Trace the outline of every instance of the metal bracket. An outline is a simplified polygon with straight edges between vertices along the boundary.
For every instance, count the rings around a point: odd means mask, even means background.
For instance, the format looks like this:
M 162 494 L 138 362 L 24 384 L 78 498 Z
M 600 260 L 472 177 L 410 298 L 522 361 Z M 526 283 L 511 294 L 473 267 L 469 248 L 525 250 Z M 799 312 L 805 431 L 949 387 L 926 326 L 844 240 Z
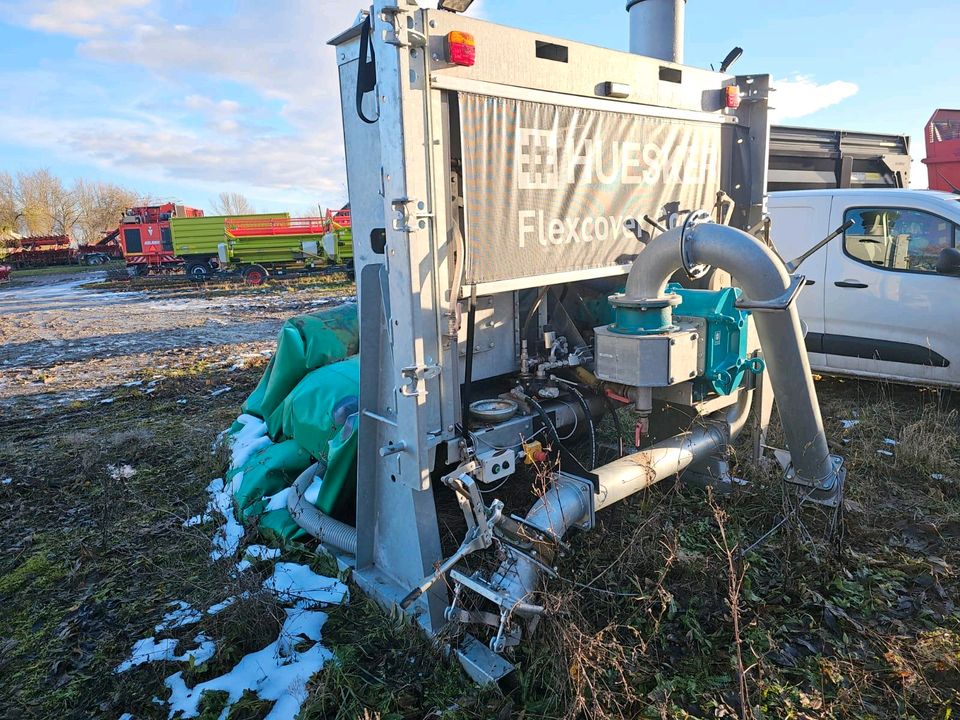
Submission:
M 819 481 L 813 481 L 800 477 L 791 461 L 785 471 L 784 481 L 798 487 L 809 491 L 807 498 L 810 502 L 828 507 L 835 508 L 843 502 L 843 492 L 847 471 L 842 457 L 835 455 L 830 455 L 833 470 L 829 477 Z M 777 454 L 778 461 L 782 463 L 781 457 Z
M 423 203 L 415 198 L 403 197 L 391 199 L 391 208 L 400 216 L 393 218 L 392 227 L 394 230 L 404 232 L 408 234 L 420 229 L 411 225 L 411 219 L 418 221 L 425 219 L 433 218 L 433 213 L 425 211 L 410 212 L 409 206 Z
M 439 376 L 441 370 L 440 366 L 434 364 L 432 365 L 426 365 L 410 366 L 402 368 L 401 373 L 402 382 L 399 388 L 401 395 L 408 397 L 416 397 L 427 394 L 426 389 L 420 390 L 419 385 L 422 380 L 428 380 Z
M 793 275 L 788 287 L 780 296 L 767 300 L 755 300 L 742 296 L 735 302 L 735 308 L 742 310 L 748 310 L 756 312 L 778 312 L 788 309 L 793 303 L 805 284 L 806 277 L 802 275 Z
M 596 489 L 591 481 L 573 474 L 560 471 L 558 480 L 571 482 L 579 486 L 579 488 L 584 494 L 587 500 L 586 504 L 588 511 L 583 522 L 575 524 L 572 526 L 582 530 L 591 530 L 595 525 L 595 495 Z

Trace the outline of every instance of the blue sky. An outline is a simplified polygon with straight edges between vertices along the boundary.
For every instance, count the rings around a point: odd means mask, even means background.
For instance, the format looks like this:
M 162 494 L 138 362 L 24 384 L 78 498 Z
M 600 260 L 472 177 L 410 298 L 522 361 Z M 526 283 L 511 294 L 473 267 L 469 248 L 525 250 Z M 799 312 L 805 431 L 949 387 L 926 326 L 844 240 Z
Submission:
M 326 39 L 350 24 L 363 3 L 356 0 L 215 0 L 199 3 L 182 0 L 0 0 L 0 172 L 47 167 L 68 179 L 79 176 L 115 181 L 158 197 L 205 208 L 221 189 L 245 193 L 258 209 L 303 212 L 346 200 L 335 66 Z M 689 0 L 687 7 L 686 63 L 703 66 L 718 62 L 734 44 L 746 49 L 736 71 L 772 74 L 779 89 L 774 98 L 780 121 L 792 124 L 912 134 L 914 161 L 923 157 L 922 128 L 934 108 L 960 105 L 960 73 L 956 73 L 958 22 L 954 3 L 946 0 L 761 2 L 753 0 Z M 591 3 L 557 0 L 477 0 L 475 12 L 495 22 L 618 49 L 628 48 L 628 25 L 623 0 L 601 0 Z M 914 186 L 926 187 L 924 167 L 915 161 Z

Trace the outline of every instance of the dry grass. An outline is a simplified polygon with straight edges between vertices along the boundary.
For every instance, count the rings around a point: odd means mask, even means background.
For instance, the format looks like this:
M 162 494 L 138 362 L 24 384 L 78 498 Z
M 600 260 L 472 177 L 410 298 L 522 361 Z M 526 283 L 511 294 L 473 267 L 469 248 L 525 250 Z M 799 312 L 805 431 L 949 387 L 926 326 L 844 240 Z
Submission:
M 504 696 L 477 688 L 409 622 L 384 613 L 353 586 L 351 604 L 330 610 L 323 641 L 339 658 L 312 681 L 303 718 L 733 718 L 947 718 L 960 700 L 960 624 L 957 572 L 960 560 L 960 429 L 955 400 L 948 395 L 850 382 L 825 381 L 818 384 L 831 444 L 847 456 L 849 509 L 840 553 L 824 538 L 828 515 L 806 507 L 790 532 L 778 532 L 731 569 L 729 549 L 749 547 L 784 511 L 779 473 L 740 462 L 737 472 L 751 483 L 711 507 L 704 493 L 666 482 L 601 514 L 595 531 L 570 536 L 575 555 L 559 561 L 560 579 L 550 582 L 540 600 L 551 609 L 535 636 L 512 654 L 518 669 L 514 691 Z M 211 525 L 184 529 L 181 521 L 204 508 L 208 480 L 222 473 L 225 458 L 210 454 L 211 439 L 236 416 L 235 398 L 257 381 L 257 369 L 229 376 L 238 393 L 180 407 L 174 398 L 223 379 L 200 369 L 165 381 L 154 398 L 121 398 L 108 410 L 88 405 L 26 423 L 13 417 L 1 422 L 0 475 L 15 481 L 0 487 L 0 530 L 6 539 L 0 558 L 0 718 L 114 718 L 129 710 L 139 719 L 167 716 L 150 698 L 167 694 L 162 680 L 181 666 L 157 662 L 121 675 L 111 673 L 136 639 L 149 635 L 173 598 L 202 607 L 249 590 L 249 599 L 182 631 L 184 641 L 201 629 L 219 642 L 215 658 L 186 672 L 194 682 L 221 673 L 244 654 L 274 640 L 282 611 L 258 590 L 265 567 L 231 579 L 231 563 L 209 563 Z M 248 696 L 229 715 L 233 718 L 264 718 L 270 706 Z M 307 548 L 290 547 L 283 556 L 334 571 Z M 739 633 L 734 633 L 730 579 L 743 572 L 737 595 Z M 206 697 L 203 718 L 218 717 L 224 698 Z M 124 463 L 137 470 L 130 478 L 107 469 Z M 535 482 L 513 488 L 521 505 Z M 741 702 L 737 679 L 742 670 L 748 703 Z M 840 420 L 860 420 L 845 430 Z

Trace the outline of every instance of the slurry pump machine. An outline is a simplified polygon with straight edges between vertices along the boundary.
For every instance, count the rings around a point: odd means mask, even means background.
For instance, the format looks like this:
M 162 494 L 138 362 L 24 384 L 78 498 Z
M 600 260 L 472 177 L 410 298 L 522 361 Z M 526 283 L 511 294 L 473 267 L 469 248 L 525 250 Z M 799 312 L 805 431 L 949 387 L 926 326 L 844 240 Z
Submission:
M 793 300 L 803 283 L 754 232 L 763 222 L 768 144 L 768 76 L 714 72 L 681 64 L 684 0 L 630 0 L 630 54 L 500 26 L 449 10 L 469 3 L 442 2 L 439 10 L 420 9 L 413 0 L 378 0 L 331 43 L 337 51 L 360 309 L 361 383 L 356 525 L 322 538 L 351 566 L 361 587 L 384 603 L 414 613 L 429 634 L 463 626 L 455 648 L 468 672 L 479 681 L 494 681 L 509 671 L 509 649 L 531 633 L 544 609 L 541 595 L 570 531 L 589 532 L 597 512 L 665 478 L 729 484 L 726 449 L 752 416 L 758 454 L 775 395 L 790 455 L 784 480 L 815 501 L 834 507 L 841 501 L 843 461 L 829 453 Z M 635 410 L 627 442 L 609 463 L 599 465 L 596 423 L 612 403 Z M 443 507 L 453 507 L 461 531 L 451 544 L 447 523 L 437 521 Z M 531 469 L 537 469 L 544 488 L 531 499 Z M 588 451 L 569 451 L 576 437 L 585 438 Z M 519 493 L 526 505 L 507 505 Z

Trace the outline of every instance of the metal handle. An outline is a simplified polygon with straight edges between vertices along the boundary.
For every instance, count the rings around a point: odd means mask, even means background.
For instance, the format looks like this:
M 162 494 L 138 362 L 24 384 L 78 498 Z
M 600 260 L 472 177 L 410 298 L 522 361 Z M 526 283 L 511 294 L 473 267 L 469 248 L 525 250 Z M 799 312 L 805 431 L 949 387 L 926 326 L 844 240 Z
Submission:
M 834 286 L 845 288 L 865 288 L 869 287 L 868 284 L 857 281 L 851 281 L 845 280 L 843 281 L 836 281 Z

